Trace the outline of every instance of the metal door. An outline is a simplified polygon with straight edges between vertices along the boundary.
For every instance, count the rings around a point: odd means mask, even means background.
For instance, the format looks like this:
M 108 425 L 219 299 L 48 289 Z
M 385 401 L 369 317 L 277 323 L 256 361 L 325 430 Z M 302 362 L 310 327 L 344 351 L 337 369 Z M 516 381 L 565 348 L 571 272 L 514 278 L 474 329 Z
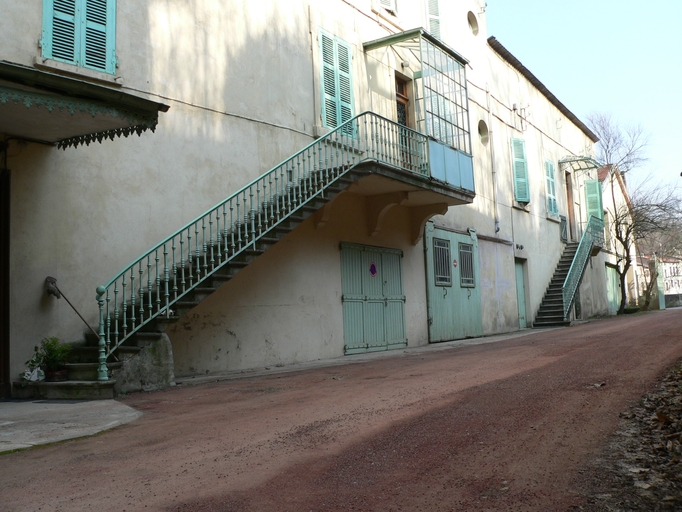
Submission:
M 349 354 L 385 350 L 405 347 L 407 343 L 405 333 L 404 300 L 401 266 L 402 251 L 350 244 L 342 244 L 341 248 L 344 328 L 345 353 Z
M 426 228 L 425 245 L 429 334 L 429 342 L 436 342 L 481 336 L 483 331 L 482 324 L 480 285 L 480 273 L 478 261 L 478 242 L 474 229 L 467 235 L 436 228 L 429 222 Z
M 524 265 L 523 261 L 515 260 L 516 287 L 517 291 L 517 297 L 519 321 L 519 329 L 527 328 L 526 303 L 524 269 Z

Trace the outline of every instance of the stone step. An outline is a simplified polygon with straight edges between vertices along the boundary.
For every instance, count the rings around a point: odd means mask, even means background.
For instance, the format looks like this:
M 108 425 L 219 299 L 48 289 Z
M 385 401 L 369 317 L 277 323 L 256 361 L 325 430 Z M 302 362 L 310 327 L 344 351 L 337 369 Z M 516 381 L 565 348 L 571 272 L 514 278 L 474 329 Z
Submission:
M 68 371 L 68 377 L 69 381 L 96 381 L 98 377 L 99 362 L 87 362 L 85 363 L 67 363 L 66 367 Z M 123 363 L 121 362 L 108 361 L 107 365 L 109 372 L 109 376 L 111 376 L 111 372 L 122 367 Z
M 24 383 L 19 381 L 13 382 L 13 397 L 24 399 L 75 400 L 91 400 L 114 399 L 114 392 L 115 380 L 103 381 L 79 381 L 45 382 L 46 381 Z

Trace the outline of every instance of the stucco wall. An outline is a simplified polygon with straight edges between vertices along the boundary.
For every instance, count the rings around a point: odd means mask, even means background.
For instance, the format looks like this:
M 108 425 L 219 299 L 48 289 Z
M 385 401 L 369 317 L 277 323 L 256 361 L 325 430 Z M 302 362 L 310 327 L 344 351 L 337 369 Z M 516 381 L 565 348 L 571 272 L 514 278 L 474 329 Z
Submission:
M 410 218 L 405 208 L 397 206 L 388 211 L 379 234 L 373 237 L 367 235 L 365 198 L 351 193 L 345 193 L 333 202 L 331 218 L 324 228 L 317 230 L 311 217 L 198 306 L 186 317 L 168 331 L 173 347 L 176 376 L 217 372 L 245 368 L 282 365 L 297 362 L 342 356 L 344 347 L 343 328 L 340 241 L 399 249 L 403 251 L 402 266 L 404 283 L 406 336 L 410 347 L 428 343 L 424 260 L 422 244 L 413 246 L 407 236 Z

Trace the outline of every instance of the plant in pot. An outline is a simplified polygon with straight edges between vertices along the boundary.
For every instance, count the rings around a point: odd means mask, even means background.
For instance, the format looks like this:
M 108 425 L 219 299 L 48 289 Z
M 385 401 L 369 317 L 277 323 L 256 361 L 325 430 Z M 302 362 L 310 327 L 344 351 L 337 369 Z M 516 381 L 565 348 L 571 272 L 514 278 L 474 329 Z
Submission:
M 71 347 L 71 345 L 61 344 L 59 338 L 55 337 L 49 337 L 42 340 L 40 345 L 35 347 L 35 352 L 31 360 L 26 363 L 31 371 L 37 368 L 42 369 L 45 375 L 45 381 L 52 382 L 66 381 L 68 378 L 68 372 L 65 367 L 67 361 L 67 357 Z

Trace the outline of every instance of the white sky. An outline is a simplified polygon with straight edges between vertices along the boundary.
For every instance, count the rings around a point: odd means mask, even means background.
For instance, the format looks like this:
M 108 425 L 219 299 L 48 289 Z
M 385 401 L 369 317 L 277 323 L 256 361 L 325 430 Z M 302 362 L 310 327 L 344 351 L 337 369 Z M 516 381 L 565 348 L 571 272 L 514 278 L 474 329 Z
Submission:
M 650 141 L 648 150 L 649 162 L 632 176 L 631 185 L 651 174 L 651 184 L 662 182 L 682 187 L 682 165 L 678 160 L 682 145 L 682 105 L 678 96 L 682 91 L 682 0 L 661 0 L 654 2 L 639 0 L 488 0 L 486 13 L 488 36 L 494 36 L 538 78 L 570 110 L 584 122 L 590 112 L 609 112 L 622 124 L 641 124 Z

